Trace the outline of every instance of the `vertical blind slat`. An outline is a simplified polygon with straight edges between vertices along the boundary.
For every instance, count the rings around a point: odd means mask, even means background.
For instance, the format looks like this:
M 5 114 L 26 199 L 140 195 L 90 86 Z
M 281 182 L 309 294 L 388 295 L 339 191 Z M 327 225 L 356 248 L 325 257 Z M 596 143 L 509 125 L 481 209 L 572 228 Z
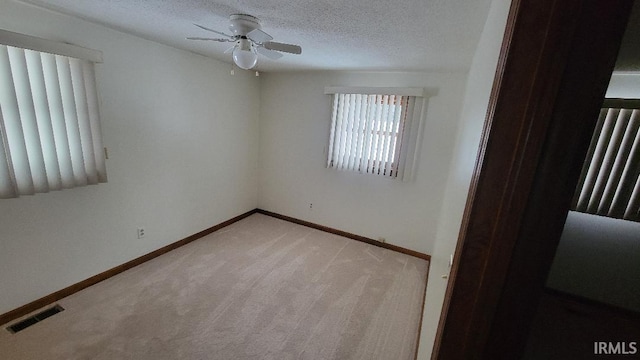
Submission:
M 340 102 L 339 115 L 337 119 L 338 123 L 337 124 L 337 129 L 338 129 L 336 142 L 336 160 L 334 166 L 339 169 L 341 168 L 341 161 L 343 153 L 342 147 L 343 143 L 343 137 L 345 129 L 343 127 L 345 112 L 346 105 L 345 104 L 348 100 L 348 94 L 341 94 L 340 97 L 341 101 Z
M 343 137 L 344 141 L 343 146 L 343 156 L 341 160 L 343 170 L 344 169 L 348 169 L 349 160 L 350 152 L 349 154 L 350 149 L 351 135 L 352 135 L 351 131 L 353 123 L 353 114 L 354 110 L 353 107 L 355 103 L 355 95 L 351 95 L 349 98 L 346 114 L 345 121 L 345 133 Z
M 73 174 L 74 186 L 87 185 L 87 179 L 82 149 L 76 104 L 73 86 L 71 76 L 71 65 L 69 59 L 61 56 L 56 56 L 56 62 L 58 69 L 60 86 L 66 130 L 69 141 L 69 146 L 71 162 Z
M 340 134 L 339 151 L 337 165 L 338 168 L 341 169 L 343 168 L 345 152 L 345 147 L 347 134 L 349 106 L 350 98 L 349 94 L 346 94 L 344 99 L 345 101 L 345 105 L 343 108 L 343 113 L 341 117 L 340 130 L 341 128 Z
M 409 113 L 412 108 L 412 104 L 411 97 L 405 96 L 403 98 L 403 103 L 404 105 L 398 120 L 399 122 L 397 126 L 397 133 L 395 139 L 395 143 L 394 147 L 395 151 L 394 165 L 394 170 L 397 174 L 398 170 L 398 165 L 400 162 L 401 153 L 403 150 L 403 136 L 406 125 L 410 120 Z
M 582 211 L 588 211 L 592 196 L 598 177 L 599 171 L 604 159 L 610 137 L 612 133 L 619 110 L 611 109 L 608 112 L 604 122 L 602 132 L 596 144 L 595 151 L 586 177 L 584 189 L 580 197 L 579 206 L 580 209 L 585 209 Z
M 376 174 L 380 174 L 381 152 L 381 130 L 383 125 L 384 113 L 385 111 L 384 106 L 379 106 L 380 104 L 384 105 L 388 98 L 387 94 L 380 97 L 380 101 L 376 103 L 378 110 L 376 115 L 375 136 L 375 146 L 374 163 L 373 167 Z
M 332 120 L 330 130 L 329 144 L 328 151 L 327 163 L 327 167 L 331 167 L 333 163 L 333 157 L 335 141 L 336 133 L 336 121 L 338 114 L 339 94 L 335 94 L 333 97 L 333 101 Z
M 5 144 L 5 151 L 7 155 L 11 160 L 12 181 L 17 190 L 17 195 L 30 194 L 34 194 L 34 189 L 29 164 L 29 160 L 21 122 L 18 102 L 15 88 L 13 71 L 10 58 L 9 49 L 7 46 L 0 46 L 0 73 L 3 74 L 0 85 L 0 102 L 2 106 L 5 136 L 7 140 Z
M 375 104 L 377 110 L 376 115 L 374 129 L 374 144 L 373 163 L 372 167 L 375 174 L 380 174 L 379 170 L 380 166 L 381 129 L 383 124 L 384 114 L 384 109 L 383 105 L 385 101 L 385 95 L 379 97 Z
M 42 153 L 42 159 L 44 164 L 43 168 L 46 175 L 47 190 L 56 190 L 60 189 L 60 173 L 58 165 L 49 109 L 40 53 L 29 50 L 25 51 L 33 102 L 35 110 L 39 138 L 39 142 Z
M 377 120 L 378 107 L 375 106 L 380 96 L 378 95 L 371 95 L 368 97 L 369 103 L 368 101 L 369 113 L 368 115 L 369 129 L 367 132 L 368 142 L 367 156 L 365 160 L 366 162 L 366 173 L 374 173 L 374 165 L 373 160 L 375 156 L 375 132 L 376 128 Z
M 98 182 L 103 183 L 107 181 L 106 165 L 103 145 L 101 133 L 101 128 L 99 118 L 99 110 L 97 90 L 94 68 L 93 64 L 88 61 L 82 61 L 83 78 L 85 82 L 86 97 L 89 117 L 89 124 L 91 131 L 91 142 L 93 145 L 93 154 L 97 175 Z
M 359 98 L 357 110 L 358 116 L 358 128 L 356 129 L 358 142 L 355 148 L 354 160 L 353 169 L 358 171 L 362 171 L 362 155 L 364 147 L 365 131 L 367 124 L 367 104 L 365 95 L 360 95 Z
M 640 220 L 640 213 L 639 215 L 640 207 L 640 177 L 637 177 L 632 195 L 631 196 L 629 203 L 625 211 L 624 219 L 627 219 L 636 221 Z
M 404 97 L 396 96 L 394 100 L 394 111 L 392 120 L 390 123 L 389 135 L 388 140 L 387 161 L 387 165 L 385 170 L 386 174 L 395 176 L 395 171 L 392 170 L 395 165 L 395 147 L 397 138 L 399 122 L 403 111 L 403 101 Z
M 347 121 L 347 133 L 345 139 L 345 155 L 343 160 L 344 168 L 346 169 L 350 169 L 351 159 L 353 155 L 352 151 L 353 137 L 353 131 L 355 120 L 355 109 L 357 102 L 357 95 L 355 94 L 351 96 L 352 102 L 350 103 Z
M 357 169 L 356 162 L 358 158 L 357 150 L 359 141 L 360 134 L 359 133 L 361 117 L 360 111 L 362 104 L 362 95 L 356 93 L 356 101 L 354 105 L 354 114 L 353 125 L 351 134 L 350 153 L 348 169 Z
M 373 105 L 375 102 L 376 95 L 366 95 L 362 97 L 366 107 L 365 118 L 365 142 L 363 145 L 363 156 L 361 160 L 360 171 L 368 173 L 370 172 L 370 163 L 372 143 L 373 123 Z
M 595 152 L 596 145 L 598 141 L 600 134 L 604 125 L 605 119 L 607 117 L 608 109 L 601 109 L 599 115 L 594 132 L 594 134 L 591 139 L 590 145 L 584 162 L 578 184 L 572 202 L 572 208 L 577 209 L 582 207 L 584 212 L 586 209 L 586 205 L 579 203 L 582 191 L 584 187 L 587 174 Z
M 386 154 L 386 148 L 388 136 L 387 132 L 389 129 L 389 122 L 392 115 L 392 101 L 393 95 L 389 95 L 386 99 L 384 106 L 382 126 L 380 132 L 381 139 L 380 150 L 380 161 L 379 174 L 385 174 L 384 171 L 386 167 L 386 161 L 387 163 Z
M 45 81 L 45 86 L 48 97 L 51 121 L 58 165 L 60 173 L 60 189 L 71 188 L 75 186 L 69 147 L 69 141 L 66 130 L 61 92 L 59 84 L 59 76 L 56 62 L 55 55 L 42 53 L 41 56 Z
M 70 66 L 73 91 L 76 106 L 76 110 L 78 121 L 78 127 L 80 138 L 81 154 L 84 161 L 85 177 L 87 184 L 97 184 L 98 182 L 94 150 L 91 131 L 88 106 L 86 96 L 84 74 L 82 68 L 82 62 L 77 59 L 70 59 Z
M 9 55 L 15 87 L 15 92 L 19 110 L 20 121 L 22 128 L 22 136 L 26 148 L 28 161 L 24 165 L 29 167 L 31 179 L 27 180 L 31 183 L 32 188 L 26 194 L 31 194 L 37 192 L 48 192 L 47 178 L 45 171 L 36 118 L 36 114 L 29 77 L 29 71 L 25 55 L 25 50 L 16 48 L 9 48 Z
M 371 155 L 371 134 L 373 130 L 373 115 L 372 113 L 375 95 L 362 95 L 362 102 L 365 109 L 363 117 L 363 125 L 364 131 L 362 135 L 363 136 L 362 151 L 362 156 L 360 159 L 360 168 L 357 170 L 367 173 L 369 172 L 369 159 Z
M 382 174 L 386 175 L 390 174 L 389 173 L 387 168 L 389 163 L 388 158 L 389 144 L 392 121 L 394 117 L 395 112 L 395 108 L 394 104 L 395 96 L 391 95 L 388 98 L 388 103 L 385 110 L 386 114 L 383 124 L 382 135 L 383 135 L 382 154 L 381 159 L 382 161 L 380 170 Z
M 406 163 L 412 148 L 413 150 L 413 145 L 409 135 L 411 127 L 412 128 L 416 110 L 415 103 L 416 102 L 414 97 L 407 97 L 407 101 L 401 123 L 399 127 L 398 138 L 399 144 L 396 151 L 397 153 L 397 162 L 396 175 L 404 180 L 408 178 L 404 175 L 411 173 L 413 170 L 406 171 L 407 166 L 413 167 L 413 164 Z
M 379 95 L 369 95 L 367 104 L 368 108 L 368 116 L 367 120 L 368 124 L 368 129 L 366 134 L 368 139 L 367 150 L 367 154 L 365 159 L 362 159 L 366 162 L 365 169 L 365 173 L 373 173 L 373 160 L 375 149 L 375 138 L 374 138 L 376 122 L 377 107 L 375 105 Z
M 15 184 L 15 180 L 12 173 L 12 167 L 9 156 L 5 148 L 5 144 L 7 143 L 6 133 L 4 129 L 4 119 L 2 113 L 2 108 L 0 105 L 0 199 L 12 198 L 18 196 L 17 188 Z

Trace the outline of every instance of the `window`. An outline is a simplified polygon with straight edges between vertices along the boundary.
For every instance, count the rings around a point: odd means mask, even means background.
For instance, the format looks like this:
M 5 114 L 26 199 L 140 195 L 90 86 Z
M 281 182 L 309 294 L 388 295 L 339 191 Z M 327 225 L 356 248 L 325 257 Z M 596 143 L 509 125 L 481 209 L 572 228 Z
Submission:
M 337 88 L 331 87 L 325 89 L 325 93 L 333 94 L 332 120 L 329 141 L 327 167 L 342 170 L 347 170 L 407 180 L 411 177 L 413 170 L 413 163 L 419 130 L 423 97 L 423 89 L 409 88 Z
M 616 99 L 606 99 L 600 113 L 579 181 L 572 206 L 572 210 L 593 214 L 628 220 L 640 221 L 640 100 Z
M 94 62 L 101 60 L 101 54 L 96 51 L 0 30 L 0 198 L 8 198 L 106 182 L 106 169 L 100 129 L 94 70 Z

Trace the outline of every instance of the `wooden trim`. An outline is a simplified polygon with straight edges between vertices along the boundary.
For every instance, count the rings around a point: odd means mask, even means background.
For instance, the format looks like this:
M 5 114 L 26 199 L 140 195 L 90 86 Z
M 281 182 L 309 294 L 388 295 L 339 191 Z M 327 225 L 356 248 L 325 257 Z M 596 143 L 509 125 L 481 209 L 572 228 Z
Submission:
M 469 189 L 455 251 L 453 259 L 450 267 L 449 278 L 434 342 L 431 355 L 432 360 L 443 358 L 440 351 L 443 344 L 448 345 L 451 339 L 443 340 L 443 336 L 448 317 L 453 291 L 456 286 L 456 277 L 458 270 L 458 265 L 462 258 L 462 252 L 465 241 L 465 232 L 469 224 L 471 211 L 474 201 L 474 196 L 477 189 L 480 170 L 485 152 L 486 144 L 495 110 L 496 102 L 504 74 L 506 61 L 514 30 L 516 18 L 519 10 L 520 0 L 512 0 L 509 11 L 495 73 L 486 114 L 485 115 L 485 121 L 481 136 L 479 149 L 475 161 L 474 173 L 470 184 Z M 452 331 L 462 331 L 462 329 L 455 329 Z
M 491 98 L 478 158 L 449 283 L 441 320 L 442 325 L 433 356 L 438 359 L 513 359 L 521 356 L 567 214 L 600 109 L 633 0 L 514 0 Z
M 253 209 L 253 210 L 211 227 L 173 243 L 108 270 L 36 300 L 3 314 L 0 314 L 0 325 L 3 325 L 57 301 L 118 274 L 203 237 L 256 213 L 260 213 L 269 216 L 338 235 L 409 255 L 430 261 L 430 255 L 411 250 L 394 245 L 380 242 L 368 238 L 297 219 L 267 211 L 260 209 Z M 423 295 L 423 307 L 425 298 Z
M 257 213 L 263 214 L 269 216 L 297 224 L 337 235 L 394 251 L 426 260 L 430 263 L 431 259 L 430 255 L 390 244 L 377 241 L 373 239 L 325 226 L 294 218 L 265 210 L 261 209 L 257 209 Z M 421 311 L 415 352 L 414 359 L 417 360 L 419 349 L 419 345 L 425 306 L 426 298 L 427 284 L 425 284 L 425 290 L 423 294 Z M 429 265 L 426 279 L 428 280 L 430 266 Z
M 183 239 L 165 246 L 156 250 L 108 270 L 48 295 L 6 313 L 0 315 L 0 325 L 5 324 L 73 294 L 88 287 L 98 283 L 111 277 L 155 258 L 168 252 L 178 248 L 221 229 L 258 212 L 257 208 L 189 236 Z
M 418 358 L 420 347 L 420 342 L 421 332 L 423 325 L 424 311 L 426 300 L 426 295 L 428 283 L 430 268 L 430 262 L 427 268 L 427 272 L 425 281 L 425 289 L 423 294 L 422 301 L 419 324 L 417 335 L 416 346 L 414 357 L 414 360 L 418 360 Z
M 350 233 L 340 230 L 321 225 L 298 219 L 261 209 L 257 209 L 258 213 L 266 215 L 283 220 L 301 225 L 348 238 L 369 244 L 398 252 L 412 256 L 429 261 L 430 261 L 431 257 L 430 255 L 405 248 L 387 243 L 383 243 L 370 238 Z
M 623 318 L 639 321 L 640 319 L 640 312 L 624 308 L 618 306 L 592 299 L 555 289 L 546 287 L 544 292 L 552 296 L 558 297 L 570 302 L 582 304 L 600 312 L 614 313 Z

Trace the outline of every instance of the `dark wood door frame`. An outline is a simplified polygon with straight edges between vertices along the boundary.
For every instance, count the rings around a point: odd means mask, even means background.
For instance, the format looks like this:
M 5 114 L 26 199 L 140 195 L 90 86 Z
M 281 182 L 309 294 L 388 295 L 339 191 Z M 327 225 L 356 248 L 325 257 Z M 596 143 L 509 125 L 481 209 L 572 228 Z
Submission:
M 433 354 L 433 359 L 515 359 L 520 357 L 527 340 L 528 331 L 554 255 L 616 57 L 633 0 L 514 0 L 510 12 L 475 171 L 466 208 Z

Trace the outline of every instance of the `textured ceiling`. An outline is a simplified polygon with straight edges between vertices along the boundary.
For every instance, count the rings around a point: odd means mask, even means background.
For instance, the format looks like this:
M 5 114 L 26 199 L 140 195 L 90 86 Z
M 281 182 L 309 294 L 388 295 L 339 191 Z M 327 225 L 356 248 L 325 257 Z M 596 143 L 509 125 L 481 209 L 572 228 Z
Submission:
M 199 29 L 191 24 L 195 23 L 228 33 L 228 15 L 236 13 L 246 13 L 260 18 L 263 30 L 273 36 L 275 41 L 302 45 L 303 55 L 286 55 L 275 62 L 261 56 L 257 68 L 262 71 L 316 69 L 351 70 L 427 70 L 448 71 L 465 70 L 469 67 L 487 16 L 490 0 L 271 0 L 23 0 L 26 2 L 78 17 L 145 38 L 228 62 L 231 56 L 223 53 L 230 45 L 223 43 L 187 41 L 184 37 L 216 35 Z

